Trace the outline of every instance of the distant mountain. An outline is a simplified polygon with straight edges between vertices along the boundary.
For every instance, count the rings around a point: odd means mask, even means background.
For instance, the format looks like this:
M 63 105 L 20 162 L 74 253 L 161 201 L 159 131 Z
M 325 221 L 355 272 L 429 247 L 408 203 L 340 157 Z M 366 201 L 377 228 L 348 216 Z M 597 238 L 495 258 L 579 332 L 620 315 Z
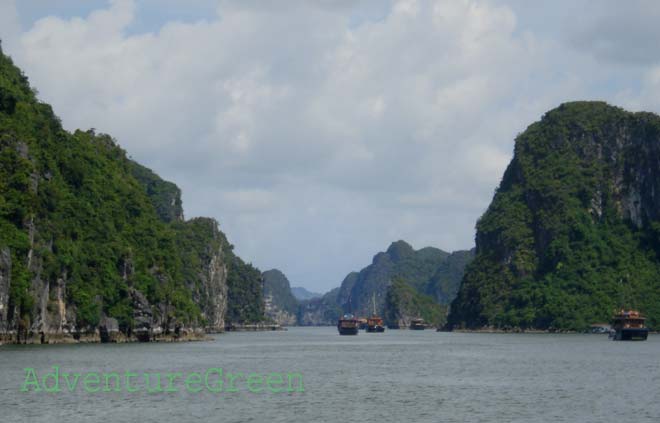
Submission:
M 454 298 L 462 277 L 462 271 L 466 262 L 470 260 L 473 254 L 469 251 L 456 252 L 452 254 L 433 247 L 428 247 L 416 250 L 403 240 L 392 243 L 388 249 L 375 255 L 371 264 L 363 269 L 358 273 L 351 273 L 345 279 L 340 288 L 338 302 L 344 311 L 352 311 L 356 314 L 365 316 L 373 313 L 373 305 L 375 301 L 376 313 L 385 315 L 386 296 L 389 288 L 395 280 L 400 280 L 421 295 L 431 295 L 437 303 L 447 305 Z
M 309 291 L 303 287 L 292 287 L 291 290 L 292 294 L 299 300 L 309 300 L 315 298 L 319 298 L 323 296 L 323 294 L 313 292 Z
M 304 321 L 308 324 L 333 324 L 333 319 L 346 312 L 351 312 L 359 316 L 367 316 L 373 314 L 374 304 L 378 314 L 397 320 L 388 323 L 406 326 L 411 317 L 426 316 L 437 324 L 443 324 L 447 305 L 454 299 L 462 278 L 465 265 L 471 260 L 474 251 L 459 251 L 450 253 L 429 246 L 416 251 L 406 241 L 398 241 L 391 244 L 388 249 L 375 255 L 371 264 L 364 268 L 359 272 L 351 272 L 344 279 L 340 287 L 325 295 L 320 299 L 307 303 L 299 315 L 299 321 Z
M 458 295 L 450 307 L 449 326 L 459 328 L 529 328 L 559 330 L 583 330 L 592 322 L 608 321 L 618 306 L 636 307 L 647 316 L 649 326 L 660 329 L 660 116 L 649 113 L 631 113 L 602 102 L 575 102 L 563 104 L 547 113 L 516 138 L 514 154 L 490 205 L 477 224 L 476 257 L 468 266 Z
M 335 288 L 319 298 L 314 298 L 307 300 L 300 301 L 298 309 L 298 315 L 297 317 L 298 325 L 305 326 L 318 326 L 335 325 L 342 312 L 341 308 L 337 303 L 337 297 L 340 288 Z
M 272 319 L 276 322 L 282 325 L 295 325 L 297 321 L 298 302 L 291 292 L 290 284 L 287 278 L 280 270 L 272 269 L 262 273 L 264 286 L 263 290 L 266 316 Z

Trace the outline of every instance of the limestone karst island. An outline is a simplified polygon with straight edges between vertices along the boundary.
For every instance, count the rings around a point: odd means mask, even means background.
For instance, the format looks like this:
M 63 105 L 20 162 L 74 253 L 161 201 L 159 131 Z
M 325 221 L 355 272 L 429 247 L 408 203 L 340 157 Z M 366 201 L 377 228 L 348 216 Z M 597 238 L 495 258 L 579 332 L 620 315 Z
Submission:
M 60 2 L 7 0 L 0 2 L 0 405 L 2 421 L 135 422 L 203 421 L 244 422 L 617 422 L 656 423 L 660 418 L 660 133 L 659 6 L 649 2 L 569 1 L 528 3 L 514 0 L 410 0 L 338 2 L 70 0 Z

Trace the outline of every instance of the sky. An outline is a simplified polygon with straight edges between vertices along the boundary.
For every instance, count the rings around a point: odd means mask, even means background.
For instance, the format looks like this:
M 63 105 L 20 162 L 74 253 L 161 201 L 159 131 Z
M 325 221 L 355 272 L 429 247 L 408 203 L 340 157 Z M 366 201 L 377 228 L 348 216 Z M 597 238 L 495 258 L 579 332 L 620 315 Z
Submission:
M 549 110 L 569 100 L 603 100 L 630 110 L 660 111 L 660 1 L 555 1 L 542 3 L 522 0 L 355 1 L 65 0 L 0 0 L 0 33 L 3 49 L 25 71 L 41 100 L 51 104 L 67 130 L 92 128 L 112 135 L 131 157 L 182 188 L 185 217 L 214 216 L 240 256 L 262 269 L 279 268 L 293 284 L 321 293 L 339 285 L 348 272 L 361 269 L 392 242 L 402 238 L 418 249 L 429 245 L 449 251 L 474 247 L 475 222 L 486 209 L 512 155 L 515 137 Z

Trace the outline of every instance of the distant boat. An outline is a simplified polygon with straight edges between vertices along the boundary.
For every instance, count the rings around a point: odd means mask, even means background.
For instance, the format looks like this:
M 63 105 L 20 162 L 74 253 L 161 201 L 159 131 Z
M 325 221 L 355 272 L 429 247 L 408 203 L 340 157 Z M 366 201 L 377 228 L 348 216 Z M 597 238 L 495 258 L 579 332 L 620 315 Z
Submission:
M 349 295 L 348 302 L 348 306 L 349 310 L 348 313 L 344 314 L 342 318 L 339 319 L 337 325 L 338 331 L 340 335 L 357 335 L 359 327 L 359 321 L 352 313 L 352 305 L 351 298 Z
M 427 327 L 426 326 L 423 319 L 419 318 L 416 318 L 411 320 L 409 327 L 412 330 L 423 330 Z
M 353 314 L 346 314 L 342 317 L 338 321 L 337 327 L 340 335 L 358 335 L 358 319 L 355 318 Z
M 372 297 L 373 313 L 371 317 L 367 319 L 367 324 L 366 331 L 373 333 L 381 333 L 385 331 L 385 328 L 383 319 L 377 315 L 376 311 L 375 300 L 375 292 Z
M 613 317 L 613 327 L 610 332 L 610 336 L 613 340 L 632 341 L 642 341 L 647 340 L 649 329 L 645 327 L 645 319 L 637 310 L 626 310 L 622 309 Z
M 385 328 L 384 323 L 382 318 L 375 316 L 374 317 L 368 318 L 368 323 L 366 331 L 368 332 L 377 333 L 381 333 L 385 331 Z

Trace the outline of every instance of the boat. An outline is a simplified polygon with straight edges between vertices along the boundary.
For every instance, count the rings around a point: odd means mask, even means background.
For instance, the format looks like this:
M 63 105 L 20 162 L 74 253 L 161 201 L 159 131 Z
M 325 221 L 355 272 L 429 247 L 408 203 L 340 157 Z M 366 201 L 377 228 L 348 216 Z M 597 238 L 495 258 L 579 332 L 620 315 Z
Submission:
M 423 319 L 419 318 L 416 318 L 411 320 L 409 327 L 409 329 L 414 330 L 424 330 L 426 326 Z
M 645 327 L 645 319 L 637 310 L 626 310 L 622 309 L 614 315 L 612 329 L 610 332 L 610 336 L 613 340 L 630 341 L 642 341 L 647 340 L 649 329 Z
M 377 315 L 376 311 L 375 300 L 375 292 L 372 297 L 373 308 L 373 312 L 372 316 L 367 319 L 367 324 L 366 331 L 372 333 L 381 333 L 385 331 L 384 321 L 381 317 Z
M 346 314 L 338 320 L 337 327 L 340 335 L 358 335 L 358 319 L 352 314 Z
M 383 320 L 381 317 L 373 316 L 375 317 L 368 318 L 368 323 L 366 331 L 368 332 L 375 333 L 381 333 L 385 331 L 385 328 Z

